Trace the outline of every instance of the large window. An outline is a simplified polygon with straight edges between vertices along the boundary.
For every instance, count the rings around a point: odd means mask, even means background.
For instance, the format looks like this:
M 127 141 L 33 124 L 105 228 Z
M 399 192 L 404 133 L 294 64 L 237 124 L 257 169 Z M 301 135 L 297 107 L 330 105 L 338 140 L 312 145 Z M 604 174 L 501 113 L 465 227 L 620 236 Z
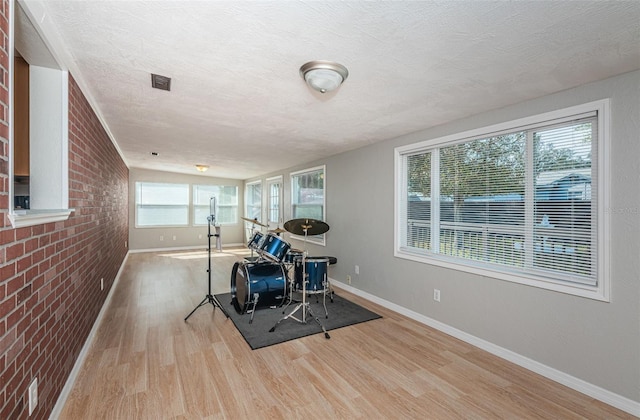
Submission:
M 208 222 L 208 216 L 215 215 L 215 225 L 235 224 L 238 220 L 238 188 L 234 186 L 193 185 L 193 197 L 194 225 L 206 225 Z
M 325 221 L 325 167 L 321 166 L 297 172 L 291 174 L 291 191 L 292 195 L 291 202 L 291 211 L 292 219 L 307 218 L 323 221 Z M 325 245 L 324 233 L 307 239 L 313 242 Z
M 396 205 L 396 255 L 514 281 L 604 300 L 608 299 L 607 272 L 604 246 L 607 222 L 604 211 L 606 198 L 604 186 L 606 155 L 605 141 L 607 100 L 485 129 L 396 149 L 397 190 Z
M 257 181 L 250 183 L 246 184 L 245 199 L 245 214 L 247 218 L 254 219 L 261 221 L 262 199 L 262 185 L 261 181 Z
M 187 226 L 189 223 L 189 184 L 183 184 L 157 183 L 147 182 L 136 182 L 135 200 L 136 212 L 136 227 L 179 226 Z

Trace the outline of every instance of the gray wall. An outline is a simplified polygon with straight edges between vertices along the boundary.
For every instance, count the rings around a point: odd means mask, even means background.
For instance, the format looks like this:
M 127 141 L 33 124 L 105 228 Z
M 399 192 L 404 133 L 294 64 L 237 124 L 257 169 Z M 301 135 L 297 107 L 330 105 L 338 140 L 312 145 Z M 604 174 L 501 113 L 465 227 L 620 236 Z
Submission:
M 131 168 L 129 174 L 129 238 L 129 249 L 133 251 L 151 249 L 184 248 L 196 248 L 202 246 L 204 250 L 208 246 L 207 237 L 207 226 L 183 227 L 135 228 L 135 185 L 136 181 L 179 183 L 238 186 L 238 215 L 243 217 L 244 199 L 244 183 L 240 180 L 194 175 L 190 175 Z M 244 242 L 244 222 L 240 218 L 235 225 L 221 225 L 222 246 L 237 245 Z M 212 237 L 212 247 L 216 246 L 215 237 Z M 162 235 L 164 240 L 159 240 Z M 212 234 L 216 232 L 212 229 Z
M 284 174 L 285 222 L 290 216 L 290 172 L 326 163 L 327 222 L 330 226 L 326 247 L 307 245 L 310 255 L 330 255 L 338 257 L 338 264 L 330 268 L 330 277 L 346 283 L 347 274 L 352 277 L 352 286 L 595 385 L 634 401 L 640 401 L 640 166 L 640 71 L 613 78 L 464 119 L 328 158 L 265 175 L 262 179 L 279 174 Z M 611 97 L 611 210 L 611 233 L 609 242 L 612 290 L 611 301 L 607 303 L 397 258 L 393 256 L 394 180 L 394 148 L 400 146 L 589 102 Z M 434 302 L 431 295 L 434 288 L 441 289 L 441 303 Z M 361 267 L 359 276 L 354 273 L 354 265 Z M 292 241 L 292 246 L 302 248 L 301 243 Z

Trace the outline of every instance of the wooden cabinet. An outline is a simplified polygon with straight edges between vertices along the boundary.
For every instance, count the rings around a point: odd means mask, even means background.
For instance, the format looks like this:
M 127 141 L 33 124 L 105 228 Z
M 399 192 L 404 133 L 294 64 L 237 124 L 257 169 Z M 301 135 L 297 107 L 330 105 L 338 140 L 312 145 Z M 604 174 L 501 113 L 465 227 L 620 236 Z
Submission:
M 30 156 L 30 152 L 29 111 L 30 107 L 29 102 L 29 64 L 21 57 L 16 56 L 14 64 L 14 144 L 13 156 L 14 162 L 14 176 L 29 176 L 30 170 L 29 166 Z

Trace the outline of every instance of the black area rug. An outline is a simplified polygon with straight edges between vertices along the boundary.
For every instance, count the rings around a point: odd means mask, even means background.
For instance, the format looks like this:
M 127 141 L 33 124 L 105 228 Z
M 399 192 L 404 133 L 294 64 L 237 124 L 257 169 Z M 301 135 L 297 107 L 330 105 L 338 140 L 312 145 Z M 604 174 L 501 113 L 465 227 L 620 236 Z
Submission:
M 306 325 L 289 318 L 281 322 L 273 332 L 268 332 L 280 319 L 292 312 L 298 303 L 293 303 L 287 307 L 283 315 L 283 308 L 260 308 L 255 311 L 253 323 L 249 323 L 251 314 L 239 314 L 231 303 L 231 293 L 224 293 L 215 296 L 246 341 L 253 350 L 314 334 L 320 333 L 324 339 L 321 326 L 311 316 L 307 316 Z M 333 302 L 326 298 L 326 304 L 329 317 L 325 319 L 325 313 L 322 303 L 321 295 L 318 304 L 314 295 L 309 298 L 311 311 L 320 321 L 328 331 L 371 320 L 381 318 L 381 316 L 335 294 Z M 294 315 L 299 320 L 302 316 L 302 311 L 298 310 Z

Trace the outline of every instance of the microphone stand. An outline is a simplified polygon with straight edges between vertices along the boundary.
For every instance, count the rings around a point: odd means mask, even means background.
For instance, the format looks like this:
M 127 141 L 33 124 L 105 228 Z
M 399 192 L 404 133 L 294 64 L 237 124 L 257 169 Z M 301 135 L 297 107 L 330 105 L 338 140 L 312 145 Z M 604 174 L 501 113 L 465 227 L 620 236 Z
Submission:
M 199 308 L 207 304 L 208 303 L 214 305 L 214 311 L 217 306 L 227 318 L 229 318 L 229 316 L 217 299 L 212 293 L 211 288 L 211 237 L 214 236 L 219 237 L 219 234 L 211 234 L 211 224 L 215 222 L 215 216 L 213 210 L 210 216 L 207 217 L 208 223 L 208 267 L 207 271 L 208 275 L 208 293 L 205 297 L 184 319 L 185 323 L 191 315 Z M 215 202 L 215 197 L 211 197 Z M 215 209 L 215 203 L 213 208 Z

